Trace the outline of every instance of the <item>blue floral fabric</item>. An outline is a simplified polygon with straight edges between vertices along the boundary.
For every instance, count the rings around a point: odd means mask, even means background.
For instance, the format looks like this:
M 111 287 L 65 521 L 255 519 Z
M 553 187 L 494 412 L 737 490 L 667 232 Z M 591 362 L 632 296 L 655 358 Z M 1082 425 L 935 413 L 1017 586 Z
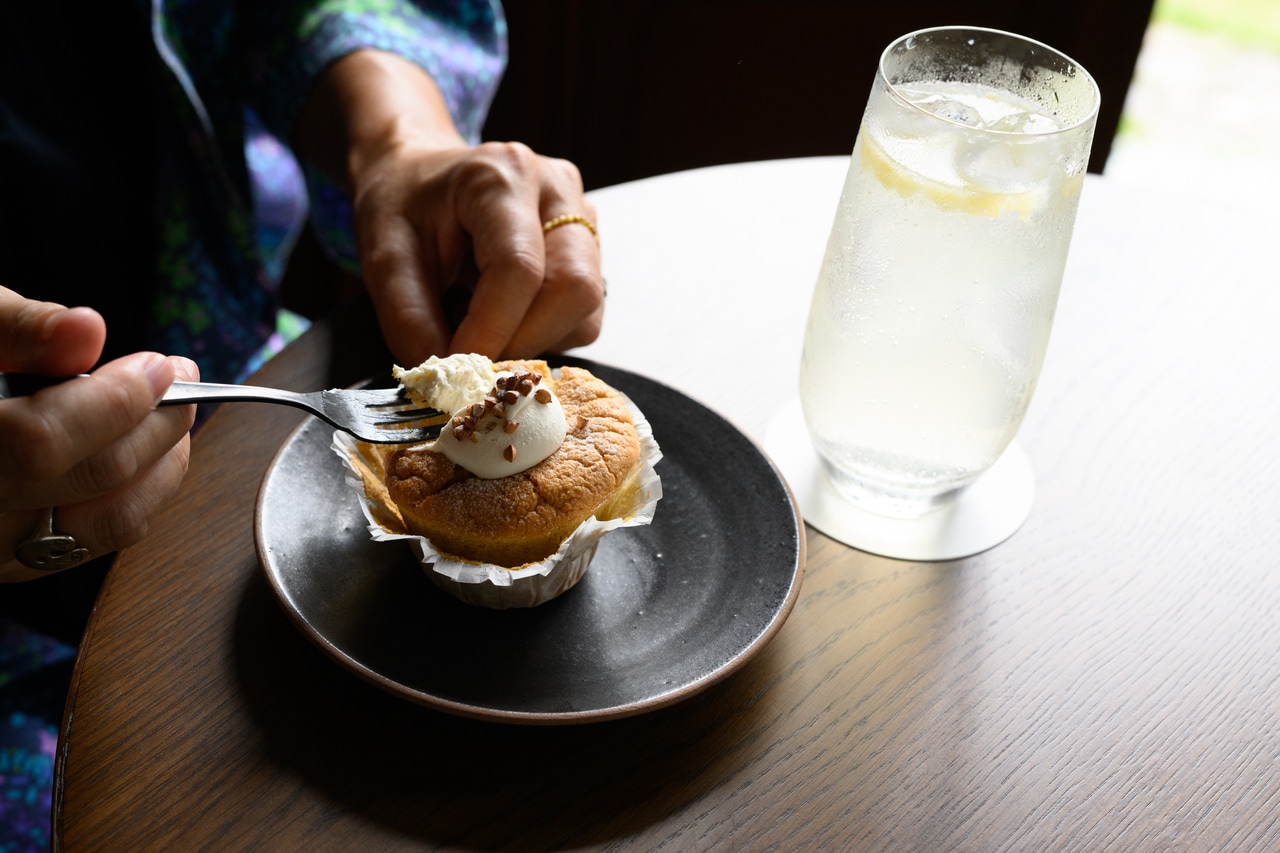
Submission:
M 296 216 L 309 199 L 312 220 L 331 257 L 355 269 L 350 206 L 343 192 L 308 170 L 310 194 L 302 187 L 299 170 L 280 140 L 288 140 L 314 78 L 337 59 L 360 48 L 382 49 L 412 60 L 434 77 L 462 135 L 476 141 L 506 63 L 506 23 L 495 0 L 416 2 L 405 0 L 331 0 L 243 4 L 228 0 L 152 0 L 154 42 L 165 69 L 165 92 L 175 109 L 163 112 L 162 140 L 159 188 L 159 291 L 150 322 L 161 351 L 187 353 L 199 363 L 205 378 L 235 379 L 277 331 L 278 273 L 300 225 Z M 294 221 L 262 224 L 282 212 Z
M 149 348 L 193 357 L 208 381 L 237 381 L 301 330 L 301 322 L 280 310 L 278 288 L 288 253 L 308 215 L 333 258 L 355 268 L 350 206 L 341 189 L 300 168 L 286 143 L 315 77 L 337 59 L 362 47 L 389 50 L 416 63 L 434 77 L 463 136 L 476 141 L 507 59 L 506 24 L 496 0 L 135 0 L 150 26 L 159 80 L 155 206 L 157 268 L 151 305 L 146 305 Z M 25 853 L 49 849 L 51 783 L 56 739 L 75 649 L 0 615 L 0 853 Z
M 48 850 L 50 845 L 52 780 L 59 724 L 74 651 L 70 646 L 0 618 L 0 853 L 31 853 Z

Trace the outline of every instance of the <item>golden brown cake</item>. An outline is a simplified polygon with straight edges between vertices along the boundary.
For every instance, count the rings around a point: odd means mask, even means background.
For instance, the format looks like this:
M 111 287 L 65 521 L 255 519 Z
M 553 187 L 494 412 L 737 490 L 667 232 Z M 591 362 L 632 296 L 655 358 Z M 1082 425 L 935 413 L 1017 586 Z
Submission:
M 385 458 L 385 487 L 410 533 L 424 536 L 441 552 L 467 560 L 515 568 L 553 555 L 565 539 L 587 518 L 610 519 L 633 505 L 640 457 L 640 440 L 627 402 L 619 393 L 585 369 L 564 366 L 555 376 L 543 361 L 495 362 L 494 368 L 516 378 L 501 378 L 483 405 L 477 403 L 472 412 L 460 414 L 434 444 L 397 448 Z M 546 458 L 531 467 L 508 476 L 480 478 L 438 450 L 444 442 L 476 442 L 484 432 L 519 433 L 520 421 L 504 416 L 504 397 L 511 402 L 523 393 L 539 400 L 549 397 L 539 389 L 550 389 L 564 411 L 566 433 L 562 442 Z M 507 457 L 517 456 L 516 443 L 502 447 Z

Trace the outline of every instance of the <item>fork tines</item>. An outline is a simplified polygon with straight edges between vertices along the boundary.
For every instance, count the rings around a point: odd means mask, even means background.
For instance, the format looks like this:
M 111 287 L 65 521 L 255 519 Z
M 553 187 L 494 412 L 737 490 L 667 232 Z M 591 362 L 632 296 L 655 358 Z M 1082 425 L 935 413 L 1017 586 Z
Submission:
M 442 426 L 448 422 L 450 415 L 433 408 L 416 403 L 407 397 L 403 385 L 395 389 L 361 392 L 367 395 L 363 401 L 366 408 L 375 411 L 376 425 L 379 429 L 390 429 L 415 425 L 422 427 Z
M 345 392 L 369 408 L 380 408 L 396 406 L 409 406 L 416 405 L 407 395 L 404 387 L 400 385 L 395 388 L 379 389 L 361 389 Z

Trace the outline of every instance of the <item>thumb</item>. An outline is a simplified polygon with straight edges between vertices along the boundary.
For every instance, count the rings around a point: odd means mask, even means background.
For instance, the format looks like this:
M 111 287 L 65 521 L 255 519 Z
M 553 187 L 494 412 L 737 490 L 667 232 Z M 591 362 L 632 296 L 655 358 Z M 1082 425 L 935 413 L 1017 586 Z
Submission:
M 101 356 L 106 334 L 105 320 L 91 308 L 67 308 L 58 304 L 29 299 L 0 286 L 0 372 L 24 372 L 55 376 L 64 376 L 88 372 Z

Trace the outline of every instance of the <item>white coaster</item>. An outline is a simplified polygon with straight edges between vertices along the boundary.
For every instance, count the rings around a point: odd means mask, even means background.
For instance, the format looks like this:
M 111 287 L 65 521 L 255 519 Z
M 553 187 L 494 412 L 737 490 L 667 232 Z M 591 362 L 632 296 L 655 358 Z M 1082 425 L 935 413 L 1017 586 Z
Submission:
M 1015 441 L 988 471 L 949 504 L 915 518 L 905 519 L 882 516 L 854 506 L 834 489 L 821 469 L 821 462 L 809 439 L 799 400 L 791 400 L 770 423 L 765 436 L 765 450 L 783 473 L 797 499 L 805 521 L 828 536 L 860 550 L 891 558 L 918 561 L 955 560 L 984 551 L 1008 539 L 1028 517 L 1034 497 L 1034 477 L 1028 458 Z

